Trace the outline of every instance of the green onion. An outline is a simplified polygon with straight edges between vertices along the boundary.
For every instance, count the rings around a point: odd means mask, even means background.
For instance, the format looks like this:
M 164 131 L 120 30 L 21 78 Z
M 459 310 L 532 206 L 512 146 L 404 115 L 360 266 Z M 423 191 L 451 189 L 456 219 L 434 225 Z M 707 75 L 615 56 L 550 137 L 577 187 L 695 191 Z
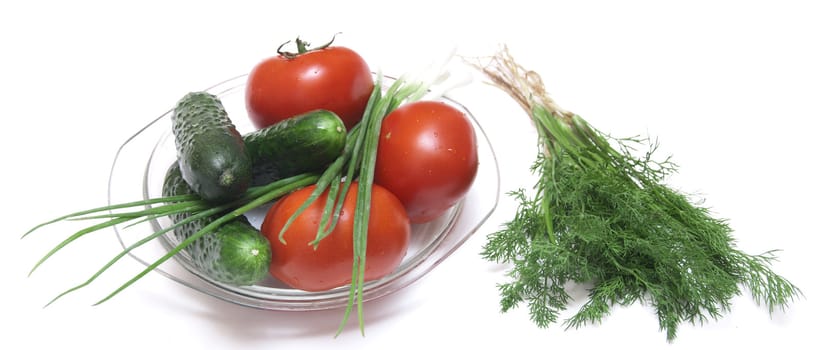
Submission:
M 47 260 L 64 247 L 87 234 L 128 222 L 138 223 L 147 220 L 182 213 L 190 213 L 189 217 L 165 228 L 158 230 L 127 247 L 112 258 L 86 281 L 59 294 L 46 305 L 46 307 L 65 295 L 91 284 L 94 280 L 123 257 L 135 249 L 180 226 L 192 221 L 224 213 L 215 220 L 183 241 L 104 298 L 93 305 L 97 305 L 108 300 L 184 249 L 202 236 L 211 232 L 226 222 L 299 188 L 315 183 L 320 176 L 313 174 L 302 174 L 272 182 L 267 185 L 250 189 L 240 198 L 229 203 L 213 206 L 193 196 L 168 196 L 105 206 L 64 215 L 35 226 L 23 235 L 24 238 L 39 228 L 66 220 L 79 220 L 108 219 L 103 222 L 89 226 L 74 233 L 59 243 L 42 257 L 30 271 L 29 276 Z M 141 210 L 121 212 L 114 212 L 117 210 L 151 205 L 160 203 L 161 205 Z M 110 212 L 107 214 L 96 214 L 106 211 Z
M 326 198 L 332 199 L 325 203 L 316 237 L 310 244 L 316 247 L 333 229 L 337 222 L 350 185 L 354 181 L 358 181 L 357 199 L 354 213 L 352 283 L 349 288 L 348 302 L 336 335 L 341 333 L 356 304 L 360 332 L 364 335 L 363 293 L 367 244 L 367 236 L 374 171 L 382 119 L 402 104 L 419 100 L 431 93 L 430 88 L 436 84 L 440 89 L 440 94 L 465 82 L 453 80 L 450 85 L 443 85 L 449 76 L 447 71 L 442 71 L 442 67 L 447 60 L 434 67 L 440 69 L 433 74 L 418 80 L 405 76 L 397 79 L 383 91 L 383 75 L 378 74 L 373 91 L 362 119 L 349 133 L 343 153 L 320 177 L 315 188 L 302 205 L 293 213 L 279 233 L 279 239 L 285 243 L 284 234 L 295 219 L 327 190 Z

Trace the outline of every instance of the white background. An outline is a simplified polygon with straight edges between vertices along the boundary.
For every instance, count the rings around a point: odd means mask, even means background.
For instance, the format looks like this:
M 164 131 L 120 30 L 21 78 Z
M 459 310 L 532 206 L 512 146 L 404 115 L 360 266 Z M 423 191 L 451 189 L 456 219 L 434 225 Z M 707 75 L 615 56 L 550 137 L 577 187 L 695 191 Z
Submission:
M 0 246 L 2 286 L 0 348 L 179 348 L 202 349 L 373 348 L 377 349 L 480 348 L 669 348 L 674 349 L 747 347 L 818 348 L 819 254 L 819 130 L 822 111 L 822 12 L 813 1 L 598 1 L 539 2 L 508 0 L 496 2 L 405 1 L 394 3 L 293 1 L 285 2 L 142 1 L 131 4 L 81 1 L 32 1 L 0 4 L 0 76 L 3 224 Z M 524 308 L 500 314 L 496 284 L 505 281 L 503 267 L 485 261 L 478 255 L 486 237 L 514 215 L 513 201 L 504 195 L 492 217 L 464 246 L 428 275 L 400 293 L 366 304 L 366 337 L 359 336 L 354 321 L 339 338 L 332 338 L 342 311 L 294 313 L 253 310 L 217 301 L 151 274 L 104 305 L 90 307 L 134 269 L 114 268 L 111 275 L 45 309 L 43 305 L 58 292 L 83 280 L 120 248 L 110 234 L 101 233 L 84 238 L 29 278 L 26 273 L 39 257 L 77 226 L 71 223 L 55 226 L 21 240 L 20 235 L 36 223 L 59 214 L 104 204 L 108 172 L 116 147 L 141 126 L 169 108 L 183 94 L 246 72 L 281 43 L 298 35 L 317 43 L 340 31 L 337 43 L 358 50 L 374 68 L 396 74 L 455 44 L 462 55 L 489 55 L 505 42 L 523 65 L 540 73 L 557 103 L 617 136 L 653 135 L 681 167 L 671 186 L 702 195 L 716 216 L 729 219 L 741 249 L 751 253 L 780 248 L 774 269 L 798 285 L 806 295 L 786 311 L 771 316 L 746 294 L 734 300 L 733 313 L 701 326 L 683 325 L 674 344 L 667 345 L 650 308 L 638 305 L 617 309 L 600 325 L 565 331 L 559 326 L 541 330 L 531 324 Z M 503 192 L 532 184 L 527 168 L 533 159 L 535 138 L 525 114 L 502 93 L 478 82 L 456 93 L 486 128 L 500 158 Z

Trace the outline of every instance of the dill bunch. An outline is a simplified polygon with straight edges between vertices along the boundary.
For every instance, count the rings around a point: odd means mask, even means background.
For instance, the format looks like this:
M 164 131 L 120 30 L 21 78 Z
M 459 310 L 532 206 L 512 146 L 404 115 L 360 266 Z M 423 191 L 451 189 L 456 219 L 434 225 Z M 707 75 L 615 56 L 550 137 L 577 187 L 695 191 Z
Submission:
M 590 284 L 587 299 L 573 316 L 562 321 L 568 329 L 601 322 L 614 307 L 639 303 L 654 307 L 661 331 L 665 331 L 669 343 L 675 339 L 678 326 L 684 322 L 699 324 L 718 318 L 731 310 L 731 300 L 747 288 L 758 304 L 765 304 L 770 312 L 784 308 L 802 293 L 799 288 L 770 269 L 775 251 L 750 256 L 737 248 L 730 228 L 725 220 L 713 218 L 708 210 L 695 204 L 685 195 L 666 186 L 663 181 L 677 170 L 671 158 L 655 161 L 656 143 L 640 138 L 614 138 L 594 128 L 579 116 L 559 108 L 546 92 L 539 75 L 518 65 L 504 47 L 487 65 L 474 65 L 496 85 L 516 100 L 530 115 L 539 134 L 537 159 L 530 170 L 539 176 L 531 197 L 523 188 L 509 193 L 519 202 L 515 217 L 490 236 L 481 251 L 486 260 L 513 265 L 507 273 L 511 281 L 500 285 L 501 309 L 505 312 L 523 303 L 527 303 L 532 321 L 541 328 L 554 324 L 572 299 L 567 288 L 572 284 Z M 643 154 L 636 154 L 639 148 L 648 148 Z

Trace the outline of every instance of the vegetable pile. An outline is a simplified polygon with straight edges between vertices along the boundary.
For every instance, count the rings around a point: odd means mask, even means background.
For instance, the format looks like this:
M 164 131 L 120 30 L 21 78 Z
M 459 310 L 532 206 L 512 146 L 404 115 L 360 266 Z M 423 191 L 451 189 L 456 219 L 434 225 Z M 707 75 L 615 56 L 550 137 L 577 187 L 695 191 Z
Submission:
M 245 95 L 247 116 L 258 129 L 241 136 L 218 97 L 206 91 L 189 92 L 178 101 L 170 118 L 178 160 L 168 167 L 160 197 L 100 207 L 68 214 L 33 227 L 25 236 L 46 225 L 66 220 L 103 220 L 68 236 L 34 265 L 32 272 L 65 246 L 90 233 L 123 224 L 133 225 L 165 217 L 172 223 L 124 248 L 86 281 L 59 294 L 49 304 L 71 292 L 88 285 L 124 256 L 156 238 L 170 234 L 179 244 L 97 303 L 111 298 L 166 261 L 185 250 L 195 267 L 214 281 L 236 285 L 253 285 L 272 277 L 293 288 L 308 291 L 321 291 L 348 286 L 349 296 L 339 334 L 356 305 L 361 332 L 363 328 L 362 294 L 365 282 L 382 278 L 395 270 L 406 256 L 414 225 L 434 220 L 463 198 L 471 187 L 478 169 L 476 135 L 465 113 L 429 94 L 432 86 L 448 78 L 444 71 L 428 80 L 397 79 L 389 86 L 383 86 L 384 76 L 372 74 L 365 60 L 349 48 L 327 44 L 314 48 L 297 38 L 297 53 L 284 52 L 281 45 L 276 56 L 264 59 L 249 72 Z M 270 205 L 259 229 L 251 225 L 244 214 L 263 205 Z
M 433 87 L 447 79 L 447 71 L 419 80 L 403 76 L 384 87 L 384 76 L 372 73 L 366 61 L 354 50 L 329 43 L 315 48 L 297 38 L 295 54 L 279 47 L 276 56 L 265 58 L 250 70 L 244 94 L 247 116 L 257 130 L 240 135 L 218 97 L 206 91 L 189 92 L 176 103 L 171 119 L 177 157 L 165 174 L 162 196 L 79 211 L 37 225 L 23 236 L 45 226 L 66 220 L 100 220 L 66 238 L 35 263 L 32 272 L 65 246 L 90 233 L 118 225 L 132 225 L 167 217 L 171 223 L 126 247 L 83 282 L 57 295 L 51 302 L 88 285 L 128 253 L 160 237 L 173 237 L 178 244 L 97 303 L 107 301 L 171 258 L 184 251 L 198 270 L 215 281 L 235 285 L 255 285 L 271 277 L 292 288 L 313 292 L 348 287 L 348 299 L 338 335 L 355 309 L 362 333 L 364 284 L 392 274 L 407 255 L 414 225 L 433 221 L 463 199 L 473 184 L 478 170 L 477 138 L 471 122 L 462 111 L 429 95 Z M 562 109 L 548 96 L 538 74 L 520 67 L 504 49 L 487 63 L 473 65 L 518 102 L 534 122 L 538 135 L 538 154 L 531 170 L 539 176 L 531 196 L 524 188 L 510 193 L 520 203 L 514 218 L 488 237 L 481 256 L 490 261 L 511 264 L 510 281 L 499 286 L 503 312 L 527 302 L 532 320 L 542 328 L 555 323 L 572 300 L 567 290 L 571 284 L 591 285 L 587 301 L 564 323 L 568 328 L 601 322 L 615 306 L 639 302 L 653 307 L 668 341 L 673 341 L 682 322 L 700 323 L 723 316 L 744 287 L 771 311 L 785 307 L 802 293 L 797 287 L 770 269 L 774 251 L 752 256 L 736 248 L 729 225 L 663 182 L 677 169 L 670 159 L 655 160 L 656 145 L 640 138 L 614 138 L 594 128 L 579 116 Z M 248 223 L 246 212 L 270 204 L 259 228 Z
M 586 302 L 564 323 L 569 328 L 602 322 L 615 305 L 642 303 L 653 307 L 669 342 L 675 339 L 678 326 L 684 322 L 699 323 L 718 318 L 731 309 L 731 300 L 747 288 L 757 303 L 764 303 L 770 312 L 783 307 L 802 294 L 798 288 L 769 267 L 775 257 L 772 250 L 758 255 L 750 255 L 736 248 L 731 229 L 725 220 L 712 217 L 707 209 L 694 204 L 687 196 L 668 187 L 663 181 L 677 169 L 670 159 L 654 160 L 656 145 L 640 138 L 616 139 L 596 129 L 579 116 L 561 109 L 548 95 L 538 74 L 519 66 L 504 47 L 487 62 L 474 64 L 491 82 L 514 98 L 530 116 L 538 132 L 538 153 L 531 170 L 539 176 L 531 197 L 522 189 L 510 193 L 520 202 L 515 217 L 487 239 L 482 254 L 487 260 L 511 264 L 510 281 L 499 286 L 503 312 L 527 302 L 532 321 L 542 328 L 554 323 L 572 300 L 566 288 L 573 284 L 591 285 Z M 646 147 L 649 151 L 637 154 L 636 150 Z

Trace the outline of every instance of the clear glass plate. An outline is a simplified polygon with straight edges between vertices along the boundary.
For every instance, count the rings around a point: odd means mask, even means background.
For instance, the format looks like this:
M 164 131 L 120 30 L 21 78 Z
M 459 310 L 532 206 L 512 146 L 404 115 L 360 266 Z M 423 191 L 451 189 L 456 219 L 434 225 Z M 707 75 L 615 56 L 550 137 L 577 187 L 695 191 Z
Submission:
M 457 107 L 469 116 L 477 133 L 479 162 L 478 174 L 466 197 L 441 217 L 429 223 L 413 225 L 412 240 L 406 256 L 396 271 L 378 280 L 369 282 L 364 287 L 363 300 L 368 301 L 393 293 L 420 279 L 460 247 L 487 219 L 498 205 L 500 186 L 498 164 L 492 147 L 482 127 L 464 106 L 449 98 L 440 98 L 445 102 Z M 190 257 L 182 251 L 153 271 L 197 291 L 225 301 L 250 307 L 274 310 L 314 310 L 344 307 L 348 301 L 348 286 L 321 292 L 308 292 L 287 287 L 272 277 L 253 286 L 235 286 L 215 281 L 192 266 Z M 138 199 L 160 197 L 165 173 L 176 157 L 169 110 L 151 122 L 125 141 L 118 151 L 112 166 L 109 183 L 109 205 Z M 219 96 L 233 121 L 242 134 L 254 129 L 246 115 L 244 96 L 246 76 L 242 75 L 222 82 L 205 90 Z M 147 266 L 166 253 L 170 246 L 177 244 L 172 234 L 166 234 L 146 245 L 132 251 L 129 255 L 142 264 Z M 124 249 L 143 237 L 169 224 L 166 218 L 141 224 L 146 235 L 132 234 L 137 227 L 118 226 L 113 229 Z M 246 214 L 253 225 L 259 226 L 268 207 L 263 206 Z M 385 77 L 384 86 L 390 85 L 392 78 Z

